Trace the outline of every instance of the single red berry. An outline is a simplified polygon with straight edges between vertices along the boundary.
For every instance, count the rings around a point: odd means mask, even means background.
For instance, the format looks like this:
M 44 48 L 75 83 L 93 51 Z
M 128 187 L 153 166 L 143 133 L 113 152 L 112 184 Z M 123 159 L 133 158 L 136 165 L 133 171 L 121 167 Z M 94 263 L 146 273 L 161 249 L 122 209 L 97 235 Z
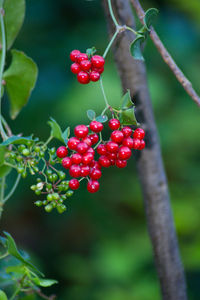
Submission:
M 94 149 L 90 147 L 87 151 L 87 153 L 91 153 L 94 157 L 95 153 L 95 150 Z
M 107 153 L 106 155 L 109 160 L 116 160 L 117 158 L 117 153 Z
M 77 57 L 78 56 L 82 53 L 78 50 L 74 50 L 70 53 L 70 57 L 71 61 L 75 62 Z
M 94 82 L 98 81 L 100 78 L 100 73 L 96 71 L 92 71 L 90 74 L 90 80 Z
M 69 181 L 69 185 L 70 189 L 75 190 L 77 190 L 79 188 L 80 184 L 78 180 L 76 179 L 72 179 Z
M 92 145 L 96 144 L 98 142 L 99 138 L 97 134 L 96 133 L 92 134 L 88 135 L 88 136 L 90 139 L 92 143 Z
M 64 157 L 66 158 L 63 158 L 62 162 L 62 166 L 66 169 L 69 169 L 72 164 L 71 159 L 68 157 Z
M 89 74 L 84 71 L 80 71 L 77 75 L 77 79 L 79 83 L 84 84 L 88 84 L 90 82 L 90 78 Z
M 92 65 L 90 61 L 88 60 L 83 60 L 80 62 L 80 66 L 81 70 L 85 71 L 89 71 L 90 70 Z
M 86 143 L 90 148 L 92 146 L 92 142 L 89 136 L 86 136 L 86 137 L 82 139 L 82 142 Z
M 118 144 L 114 142 L 110 141 L 108 143 L 107 141 L 106 147 L 107 151 L 113 153 L 117 152 L 119 148 Z
M 94 180 L 98 180 L 102 175 L 102 172 L 98 169 L 92 168 L 90 172 L 90 178 Z
M 79 64 L 75 63 L 74 62 L 71 66 L 71 72 L 75 74 L 78 74 L 81 70 Z
M 80 64 L 82 62 L 80 61 L 88 60 L 88 57 L 86 53 L 80 53 L 76 58 L 76 62 Z
M 142 128 L 138 128 L 134 131 L 133 136 L 133 137 L 141 140 L 143 139 L 145 135 L 145 132 Z
M 131 154 L 131 150 L 127 147 L 125 146 L 123 146 L 119 149 L 118 154 L 118 158 L 122 160 L 126 160 L 130 158 Z
M 96 180 L 89 180 L 87 186 L 87 188 L 88 192 L 93 193 L 97 192 L 99 189 L 100 185 L 98 181 Z
M 130 127 L 126 126 L 127 127 L 123 127 L 122 130 L 121 130 L 125 137 L 127 137 L 131 136 L 132 132 L 132 129 Z
M 133 149 L 138 149 L 140 146 L 141 142 L 138 138 L 134 138 L 133 141 Z
M 99 164 L 104 167 L 109 167 L 111 164 L 110 159 L 109 161 L 108 157 L 103 155 L 104 156 L 100 156 L 99 159 Z
M 84 142 L 80 142 L 77 146 L 76 150 L 79 154 L 83 154 L 84 153 L 88 150 L 89 146 L 85 143 Z
M 85 138 L 87 135 L 89 131 L 87 126 L 85 125 L 77 125 L 74 130 L 74 133 L 77 138 Z
M 57 157 L 62 158 L 66 157 L 68 153 L 68 149 L 64 146 L 60 146 L 57 150 L 56 152 L 57 156 Z
M 111 119 L 111 121 L 110 119 L 108 124 L 110 128 L 110 129 L 115 130 L 117 130 L 120 126 L 120 121 L 117 119 Z
M 88 152 L 84 154 L 82 159 L 82 163 L 86 165 L 90 164 L 93 159 L 94 159 L 94 155 L 92 153 Z
M 118 130 L 116 130 L 111 133 L 111 137 L 112 141 L 113 141 L 120 144 L 123 140 L 124 138 L 124 136 L 122 132 Z
M 72 154 L 71 158 L 72 164 L 80 164 L 82 161 L 82 157 L 79 153 L 76 153 Z
M 81 175 L 81 167 L 78 165 L 75 164 L 71 166 L 69 170 L 69 173 L 71 177 L 80 177 Z
M 123 160 L 117 159 L 115 163 L 118 168 L 123 168 L 127 166 L 127 160 Z
M 92 131 L 97 133 L 103 130 L 103 124 L 99 122 L 94 120 L 94 121 L 91 122 L 89 126 L 91 130 Z
M 92 62 L 93 67 L 98 68 L 102 68 L 104 66 L 105 62 L 104 58 L 103 57 L 98 55 L 94 55 L 91 59 L 91 64 Z
M 90 163 L 90 167 L 94 169 L 101 169 L 102 166 L 99 164 L 100 163 L 94 160 Z
M 141 150 L 145 148 L 145 141 L 143 140 L 140 141 L 140 145 L 138 149 L 139 150 Z
M 105 155 L 107 153 L 106 146 L 102 144 L 99 144 L 96 150 L 98 151 L 96 152 L 100 155 Z
M 99 72 L 97 73 L 102 74 L 104 71 L 104 67 L 100 68 L 98 68 L 92 67 L 92 71 Z
M 79 139 L 75 137 L 71 137 L 68 141 L 68 148 L 72 150 L 76 150 L 77 145 L 81 142 L 80 141 Z
M 90 167 L 88 165 L 85 165 L 81 166 L 81 176 L 84 177 L 88 176 L 90 173 Z
M 129 136 L 130 137 L 126 137 L 123 141 L 122 144 L 125 146 L 130 147 L 128 148 L 132 149 L 134 144 L 133 139 Z

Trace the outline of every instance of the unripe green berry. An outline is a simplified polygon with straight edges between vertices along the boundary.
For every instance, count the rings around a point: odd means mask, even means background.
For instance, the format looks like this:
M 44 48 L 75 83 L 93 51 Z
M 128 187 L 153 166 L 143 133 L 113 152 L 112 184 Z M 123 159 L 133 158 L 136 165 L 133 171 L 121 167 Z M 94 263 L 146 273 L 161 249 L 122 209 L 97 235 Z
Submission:
M 49 175 L 48 178 L 50 182 L 51 182 L 55 181 L 53 180 L 53 176 L 51 175 Z
M 22 166 L 18 166 L 20 167 L 17 167 L 17 171 L 20 175 L 21 174 L 24 172 L 24 168 Z
M 38 177 L 36 180 L 38 183 L 42 181 L 41 178 Z
M 53 208 L 53 205 L 51 204 L 49 204 L 45 206 L 45 211 L 47 212 L 51 212 Z
M 56 151 L 55 147 L 54 147 L 50 149 L 49 152 L 51 155 L 54 155 Z
M 66 175 L 63 171 L 59 171 L 61 172 L 58 172 L 59 178 L 62 180 L 64 180 L 66 176 Z
M 47 200 L 50 201 L 54 200 L 53 199 L 53 195 L 52 194 L 48 194 L 47 196 Z
M 72 190 L 68 190 L 66 194 L 67 197 L 71 197 L 72 196 L 74 192 Z
M 26 170 L 25 172 L 24 170 L 22 173 L 22 178 L 26 178 L 27 174 Z
M 47 169 L 46 172 L 46 174 L 47 176 L 52 174 L 53 173 L 51 169 Z
M 35 204 L 35 205 L 39 207 L 41 207 L 43 204 L 43 202 L 39 200 L 33 203 Z
M 16 157 L 16 153 L 12 152 L 10 154 L 10 158 L 13 159 L 17 158 Z
M 39 153 L 39 157 L 43 158 L 45 155 L 44 151 L 40 151 Z
M 51 183 L 47 183 L 46 188 L 47 190 L 51 190 L 52 186 L 52 184 Z
M 59 199 L 58 202 L 60 204 L 64 203 L 63 202 L 63 199 Z
M 17 162 L 21 162 L 23 159 L 23 157 L 19 155 L 16 157 Z
M 58 177 L 59 176 L 55 173 L 53 174 L 52 175 L 53 181 L 57 181 Z
M 65 195 L 61 195 L 61 198 L 64 200 L 66 200 L 67 196 Z
M 30 155 L 30 151 L 26 148 L 22 150 L 22 154 L 25 156 L 29 156 Z
M 29 188 L 34 191 L 37 189 L 37 186 L 35 185 L 33 185 Z
M 34 151 L 37 153 L 41 152 L 40 151 L 40 147 L 39 146 L 35 146 Z
M 48 203 L 47 199 L 46 201 L 45 199 L 42 203 L 44 204 L 42 205 L 47 205 Z
M 35 190 L 35 194 L 38 195 L 42 194 L 41 193 L 41 190 L 37 190 L 39 189 Z
M 57 163 L 53 160 L 51 160 L 49 161 L 51 165 L 55 165 Z
M 26 147 L 25 145 L 19 145 L 18 149 L 21 153 Z
M 59 194 L 58 193 L 54 193 L 52 194 L 53 200 L 59 200 L 60 198 Z
M 34 166 L 33 165 L 33 170 L 36 172 L 40 171 L 39 170 L 39 168 Z
M 58 212 L 61 213 L 62 213 L 66 210 L 66 206 L 63 204 L 59 205 L 56 206 L 58 207 L 56 207 Z

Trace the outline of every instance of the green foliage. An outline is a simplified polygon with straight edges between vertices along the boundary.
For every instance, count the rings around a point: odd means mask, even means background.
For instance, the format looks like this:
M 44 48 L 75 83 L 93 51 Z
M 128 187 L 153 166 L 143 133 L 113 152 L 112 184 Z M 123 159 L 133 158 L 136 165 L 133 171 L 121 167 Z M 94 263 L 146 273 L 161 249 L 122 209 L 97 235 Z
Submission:
M 62 137 L 64 141 L 65 144 L 67 144 L 69 136 L 70 136 L 70 127 L 67 127 L 65 131 L 62 133 Z
M 136 39 L 131 43 L 130 48 L 130 52 L 133 57 L 135 60 L 139 60 L 144 61 L 144 58 L 141 51 L 141 44 L 144 42 L 145 38 L 143 35 L 137 35 Z
M 101 123 L 107 122 L 108 118 L 107 115 L 102 115 L 104 116 L 101 115 L 96 117 L 96 121 L 100 122 Z
M 96 115 L 95 111 L 90 109 L 91 110 L 87 110 L 87 115 L 89 119 L 90 121 L 91 119 L 91 121 L 95 119 Z
M 48 124 L 51 128 L 51 135 L 52 137 L 57 139 L 61 141 L 62 142 L 64 142 L 64 139 L 62 135 L 62 131 L 58 123 L 52 118 L 50 118 L 50 121 L 49 119 Z
M 11 171 L 13 169 L 10 167 L 5 165 L 1 165 L 0 168 L 0 178 L 1 178 L 8 175 Z
M 23 52 L 16 50 L 12 50 L 12 60 L 11 64 L 8 69 L 4 72 L 3 77 L 6 82 L 6 90 L 9 96 L 10 101 L 11 105 L 11 110 L 10 114 L 14 120 L 24 105 L 26 105 L 28 100 L 35 85 L 37 79 L 38 71 L 37 67 L 34 61 L 30 57 L 26 56 Z
M 4 148 L 4 146 L 7 146 L 13 144 L 27 144 L 27 142 L 36 140 L 32 138 L 34 137 L 32 135 L 28 137 L 23 137 L 12 135 L 14 136 L 12 136 L 0 144 L 0 148 Z
M 5 293 L 1 290 L 0 291 L 0 299 L 3 300 L 7 300 L 8 299 Z
M 151 8 L 149 9 L 145 12 L 144 21 L 145 25 L 148 31 L 149 29 L 150 31 L 150 27 L 154 21 L 155 17 L 157 17 L 159 11 L 157 11 L 159 10 L 155 8 Z
M 130 90 L 128 90 L 126 94 L 123 96 L 122 100 L 120 116 L 120 120 L 121 124 L 126 125 L 138 125 L 138 123 L 135 116 L 135 107 L 131 99 L 130 92 Z

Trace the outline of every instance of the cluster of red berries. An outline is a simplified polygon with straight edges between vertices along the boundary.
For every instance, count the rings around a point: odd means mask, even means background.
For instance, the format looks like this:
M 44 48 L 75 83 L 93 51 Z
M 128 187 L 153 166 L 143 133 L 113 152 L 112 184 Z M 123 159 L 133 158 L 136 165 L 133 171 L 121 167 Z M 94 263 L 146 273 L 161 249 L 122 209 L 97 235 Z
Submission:
M 134 132 L 130 127 L 126 126 L 119 130 L 121 125 L 118 119 L 111 119 L 109 122 L 109 126 L 112 131 L 109 141 L 105 142 L 101 142 L 93 148 L 92 147 L 99 142 L 99 134 L 103 129 L 103 124 L 94 120 L 89 124 L 89 128 L 85 125 L 76 125 L 74 132 L 75 136 L 68 139 L 67 147 L 61 145 L 57 150 L 57 156 L 62 159 L 62 165 L 65 169 L 69 169 L 70 176 L 74 178 L 69 181 L 69 187 L 73 190 L 79 189 L 80 183 L 77 178 L 84 177 L 88 178 L 87 189 L 90 193 L 98 192 L 100 186 L 98 180 L 102 175 L 101 167 L 107 167 L 115 165 L 119 168 L 123 168 L 127 166 L 127 161 L 130 157 L 132 153 L 132 149 L 142 150 L 145 146 L 145 142 L 143 139 L 145 135 L 145 131 L 138 127 Z M 99 156 L 95 161 L 95 150 Z M 71 154 L 69 155 L 69 150 L 71 150 Z M 91 133 L 88 132 L 90 128 Z
M 103 57 L 98 55 L 93 55 L 90 60 L 88 56 L 86 53 L 82 53 L 78 50 L 73 50 L 70 54 L 70 58 L 73 63 L 71 66 L 71 69 L 72 73 L 77 74 L 77 79 L 79 83 L 83 84 L 87 84 L 91 81 L 95 82 L 99 80 L 100 79 L 100 75 L 103 74 L 105 61 Z

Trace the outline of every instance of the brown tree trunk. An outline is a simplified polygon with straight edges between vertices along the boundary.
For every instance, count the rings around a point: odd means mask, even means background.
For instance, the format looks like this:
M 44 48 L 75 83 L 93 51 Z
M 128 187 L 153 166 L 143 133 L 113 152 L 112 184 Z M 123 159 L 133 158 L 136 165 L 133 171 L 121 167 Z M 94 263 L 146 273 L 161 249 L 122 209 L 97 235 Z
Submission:
M 170 200 L 168 186 L 162 159 L 160 145 L 149 92 L 146 76 L 146 68 L 143 62 L 134 60 L 129 53 L 129 48 L 130 42 L 134 39 L 134 35 L 130 32 L 124 32 L 119 34 L 114 46 L 114 55 L 124 92 L 130 88 L 132 99 L 136 106 L 136 115 L 138 120 L 146 131 L 146 148 L 136 155 L 137 168 L 143 194 L 147 220 L 148 229 L 152 243 L 156 267 L 161 287 L 162 298 L 165 300 L 183 300 L 187 299 L 184 272 L 180 257 L 178 245 L 170 204 Z M 113 0 L 112 3 L 115 16 L 120 25 L 127 25 L 134 28 L 135 24 L 133 15 L 128 0 Z M 115 29 L 108 10 L 107 1 L 103 0 L 106 15 L 108 22 L 110 36 L 114 33 Z

